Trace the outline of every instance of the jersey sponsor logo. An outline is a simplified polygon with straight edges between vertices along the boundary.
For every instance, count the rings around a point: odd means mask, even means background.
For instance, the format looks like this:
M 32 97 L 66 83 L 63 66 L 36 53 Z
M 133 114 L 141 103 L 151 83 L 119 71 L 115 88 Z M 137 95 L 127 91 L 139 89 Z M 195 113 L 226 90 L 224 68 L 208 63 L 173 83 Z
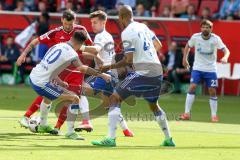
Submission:
M 202 48 L 197 48 L 197 50 L 200 54 L 205 55 L 211 55 L 215 52 L 212 50 L 210 52 L 206 52 L 202 51 Z

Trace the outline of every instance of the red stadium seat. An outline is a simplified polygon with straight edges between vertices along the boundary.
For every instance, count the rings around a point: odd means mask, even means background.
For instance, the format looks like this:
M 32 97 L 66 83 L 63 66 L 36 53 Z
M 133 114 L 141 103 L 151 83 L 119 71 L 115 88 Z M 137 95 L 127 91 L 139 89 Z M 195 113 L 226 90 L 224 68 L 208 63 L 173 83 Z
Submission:
M 211 11 L 211 15 L 216 12 L 218 11 L 219 5 L 219 1 L 217 0 L 203 0 L 200 5 L 199 12 L 198 10 L 198 15 L 201 16 L 202 10 L 206 7 L 208 7 Z

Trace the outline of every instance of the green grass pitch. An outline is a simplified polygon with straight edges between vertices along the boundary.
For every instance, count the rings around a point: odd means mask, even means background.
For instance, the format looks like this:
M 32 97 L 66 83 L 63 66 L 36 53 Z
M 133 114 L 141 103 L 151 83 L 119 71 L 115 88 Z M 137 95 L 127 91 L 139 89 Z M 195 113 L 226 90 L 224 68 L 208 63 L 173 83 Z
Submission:
M 145 159 L 152 160 L 237 160 L 240 156 L 240 98 L 227 96 L 223 97 L 219 97 L 219 110 L 220 122 L 216 124 L 210 122 L 210 112 L 207 96 L 197 96 L 193 108 L 192 117 L 192 121 L 184 122 L 175 120 L 176 115 L 180 114 L 184 109 L 185 95 L 165 95 L 161 97 L 159 103 L 166 112 L 171 121 L 169 122 L 172 135 L 177 146 L 174 148 L 163 148 L 159 146 L 164 137 L 155 121 L 146 121 L 144 116 L 150 113 L 144 101 L 138 99 L 136 107 L 131 107 L 124 105 L 122 110 L 124 115 L 131 116 L 131 120 L 128 116 L 128 125 L 135 132 L 135 137 L 131 138 L 125 138 L 118 127 L 117 147 L 113 148 L 109 148 L 95 147 L 90 144 L 91 140 L 101 139 L 106 135 L 107 129 L 107 119 L 106 115 L 95 119 L 92 122 L 94 126 L 94 132 L 88 133 L 84 132 L 80 134 L 87 139 L 84 141 L 77 141 L 65 139 L 64 136 L 56 136 L 33 134 L 28 130 L 20 127 L 17 122 L 36 95 L 29 87 L 16 87 L 0 86 L 0 160 L 49 160 L 73 160 L 77 159 L 90 160 L 105 160 L 109 159 L 114 160 L 143 160 Z M 99 104 L 99 100 L 90 97 L 90 106 L 94 107 Z M 57 119 L 52 112 L 49 117 L 50 123 L 54 125 Z M 66 131 L 65 124 L 62 131 Z

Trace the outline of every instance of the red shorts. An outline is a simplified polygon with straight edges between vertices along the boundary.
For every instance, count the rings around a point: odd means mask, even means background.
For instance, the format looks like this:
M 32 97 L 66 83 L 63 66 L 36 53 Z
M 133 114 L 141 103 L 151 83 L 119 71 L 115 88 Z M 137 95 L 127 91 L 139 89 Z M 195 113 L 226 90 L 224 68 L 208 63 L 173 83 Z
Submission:
M 64 71 L 59 74 L 59 78 L 63 81 L 68 83 L 69 87 L 67 89 L 74 92 L 78 95 L 82 94 L 81 93 L 81 88 L 84 78 L 84 74 L 77 71 L 69 70 L 70 69 L 65 69 Z

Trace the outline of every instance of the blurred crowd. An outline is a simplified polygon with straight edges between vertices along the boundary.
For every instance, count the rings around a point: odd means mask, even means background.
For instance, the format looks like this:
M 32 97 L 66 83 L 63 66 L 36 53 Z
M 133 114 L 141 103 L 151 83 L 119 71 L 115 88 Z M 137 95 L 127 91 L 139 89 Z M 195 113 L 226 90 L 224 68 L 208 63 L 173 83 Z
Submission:
M 226 20 L 240 19 L 240 0 L 1 0 L 0 6 L 0 10 L 19 11 L 23 11 L 28 12 L 33 11 L 46 12 L 61 12 L 67 9 L 71 9 L 78 13 L 83 13 L 87 14 L 95 10 L 102 10 L 106 11 L 110 15 L 117 15 L 119 9 L 123 4 L 130 5 L 134 10 L 135 16 L 152 17 L 158 17 L 181 18 L 187 18 L 192 20 L 201 19 L 228 19 Z

